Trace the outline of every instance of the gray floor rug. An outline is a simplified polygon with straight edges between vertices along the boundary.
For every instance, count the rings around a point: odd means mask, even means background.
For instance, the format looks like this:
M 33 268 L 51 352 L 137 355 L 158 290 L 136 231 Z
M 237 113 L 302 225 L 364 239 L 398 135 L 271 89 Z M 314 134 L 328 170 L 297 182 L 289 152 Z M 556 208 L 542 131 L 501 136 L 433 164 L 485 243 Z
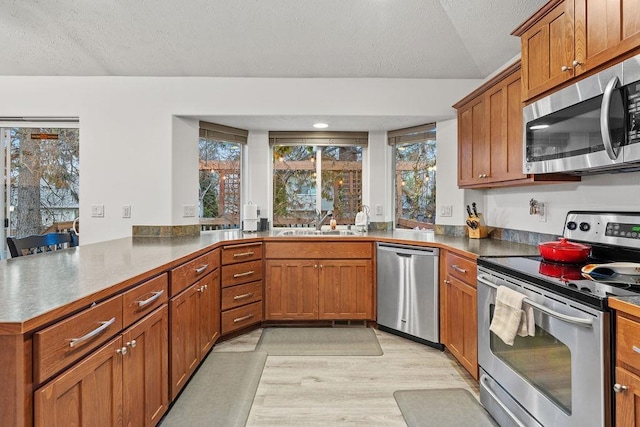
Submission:
M 445 389 L 407 390 L 397 391 L 393 394 L 408 427 L 440 427 L 444 426 L 451 427 L 466 427 L 470 426 L 479 427 L 495 427 L 499 426 L 468 390 L 457 388 Z
M 353 328 L 311 328 L 282 327 L 278 328 L 268 328 L 264 329 L 255 350 L 267 352 L 271 356 L 285 355 L 302 356 L 381 356 L 383 352 L 373 329 L 361 327 Z
M 268 354 L 261 352 L 211 352 L 160 424 L 162 427 L 185 426 L 193 427 L 202 426 L 245 426 L 250 411 Z

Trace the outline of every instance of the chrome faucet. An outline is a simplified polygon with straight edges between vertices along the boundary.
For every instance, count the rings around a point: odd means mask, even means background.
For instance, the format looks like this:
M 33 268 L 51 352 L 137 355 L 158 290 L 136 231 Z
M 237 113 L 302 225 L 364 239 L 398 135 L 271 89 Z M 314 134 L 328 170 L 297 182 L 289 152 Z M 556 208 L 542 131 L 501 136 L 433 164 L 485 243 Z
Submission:
M 316 211 L 317 215 L 316 214 L 315 225 L 316 230 L 321 230 L 321 228 L 324 222 L 327 218 L 332 217 L 333 213 L 330 209 L 329 209 L 323 217 L 321 211 Z

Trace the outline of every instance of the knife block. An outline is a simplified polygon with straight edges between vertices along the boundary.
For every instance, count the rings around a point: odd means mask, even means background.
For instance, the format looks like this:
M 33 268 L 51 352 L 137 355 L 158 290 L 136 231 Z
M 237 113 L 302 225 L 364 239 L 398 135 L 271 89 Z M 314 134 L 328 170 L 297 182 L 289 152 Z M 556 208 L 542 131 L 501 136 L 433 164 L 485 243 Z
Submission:
M 478 217 L 468 217 L 467 220 L 468 221 L 478 222 L 478 227 L 474 229 L 468 226 L 468 232 L 469 238 L 477 239 L 484 238 L 488 238 L 488 232 L 487 227 L 485 224 L 481 213 L 478 213 Z

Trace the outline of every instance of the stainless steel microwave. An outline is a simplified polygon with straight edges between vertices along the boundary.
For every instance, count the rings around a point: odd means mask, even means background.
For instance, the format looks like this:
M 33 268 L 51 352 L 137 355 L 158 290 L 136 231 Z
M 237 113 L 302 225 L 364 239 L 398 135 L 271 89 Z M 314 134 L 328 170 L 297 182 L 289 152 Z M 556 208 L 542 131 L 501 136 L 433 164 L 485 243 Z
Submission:
M 558 91 L 523 108 L 524 172 L 536 174 L 547 173 L 567 173 L 580 175 L 594 173 L 640 170 L 640 54 Z

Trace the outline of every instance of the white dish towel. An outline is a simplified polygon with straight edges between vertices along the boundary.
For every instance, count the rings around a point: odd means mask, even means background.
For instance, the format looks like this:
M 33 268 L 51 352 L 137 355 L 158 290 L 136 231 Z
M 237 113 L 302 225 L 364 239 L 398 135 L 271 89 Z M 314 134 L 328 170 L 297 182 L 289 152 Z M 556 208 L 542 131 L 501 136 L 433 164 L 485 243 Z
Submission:
M 535 325 L 532 307 L 523 302 L 526 296 L 516 291 L 504 286 L 499 286 L 497 292 L 495 309 L 492 321 L 490 326 L 490 330 L 503 340 L 508 345 L 513 345 L 516 335 L 525 336 L 535 336 Z

